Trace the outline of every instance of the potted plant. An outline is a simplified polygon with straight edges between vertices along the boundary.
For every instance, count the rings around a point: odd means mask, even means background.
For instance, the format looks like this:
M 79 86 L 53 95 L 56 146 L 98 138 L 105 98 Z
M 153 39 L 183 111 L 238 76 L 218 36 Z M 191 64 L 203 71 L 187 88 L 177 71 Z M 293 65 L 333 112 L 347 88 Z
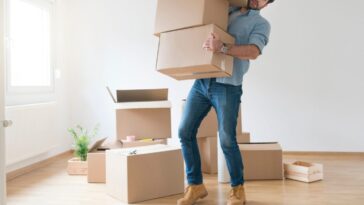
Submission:
M 73 137 L 74 143 L 73 148 L 74 146 L 74 153 L 75 157 L 69 160 L 68 163 L 67 171 L 69 175 L 87 175 L 87 154 L 89 150 L 89 146 L 91 139 L 95 137 L 99 128 L 96 125 L 92 132 L 93 133 L 90 133 L 80 125 L 77 125 L 76 128 L 69 128 L 68 131 L 71 135 Z

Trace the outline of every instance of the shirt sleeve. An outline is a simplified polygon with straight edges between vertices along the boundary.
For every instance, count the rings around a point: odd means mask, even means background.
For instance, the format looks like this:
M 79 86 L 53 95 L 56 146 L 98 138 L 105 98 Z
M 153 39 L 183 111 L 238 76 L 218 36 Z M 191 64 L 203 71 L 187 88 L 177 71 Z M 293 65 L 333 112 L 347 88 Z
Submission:
M 270 30 L 270 24 L 267 22 L 262 22 L 264 23 L 257 24 L 250 35 L 249 40 L 249 44 L 256 45 L 260 51 L 260 54 L 262 54 L 264 48 L 267 44 L 269 40 Z

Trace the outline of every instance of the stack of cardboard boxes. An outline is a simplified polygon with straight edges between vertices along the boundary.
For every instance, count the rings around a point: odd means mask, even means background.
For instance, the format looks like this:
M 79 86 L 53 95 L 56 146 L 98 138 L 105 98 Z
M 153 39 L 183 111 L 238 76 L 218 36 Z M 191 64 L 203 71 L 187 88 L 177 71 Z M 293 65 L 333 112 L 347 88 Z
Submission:
M 212 32 L 217 34 L 223 42 L 233 44 L 235 39 L 226 32 L 228 24 L 228 16 L 229 2 L 225 0 L 158 0 L 158 4 L 157 9 L 155 25 L 155 35 L 160 37 L 156 69 L 160 72 L 178 80 L 195 79 L 214 77 L 222 77 L 231 76 L 233 67 L 233 57 L 209 51 L 203 49 L 202 46 L 205 41 Z
M 103 143 L 103 140 L 98 141 L 93 147 L 88 154 L 88 182 L 93 183 L 105 183 L 105 150 L 122 148 L 143 146 L 157 144 L 166 144 L 166 139 L 171 137 L 171 104 L 168 100 L 168 89 L 152 89 L 130 90 L 116 90 L 116 98 L 108 88 L 108 90 L 115 104 L 116 130 L 117 139 L 115 141 Z M 127 141 L 127 136 L 135 136 L 136 141 Z
M 171 104 L 168 100 L 168 89 L 116 90 L 116 98 L 108 88 L 108 90 L 115 104 L 116 128 L 117 140 L 106 143 L 104 139 L 97 141 L 88 154 L 88 182 L 97 183 L 106 183 L 107 193 L 116 198 L 121 200 L 126 203 L 132 203 L 182 193 L 184 192 L 184 176 L 183 163 L 181 149 L 167 145 L 167 138 L 171 138 Z

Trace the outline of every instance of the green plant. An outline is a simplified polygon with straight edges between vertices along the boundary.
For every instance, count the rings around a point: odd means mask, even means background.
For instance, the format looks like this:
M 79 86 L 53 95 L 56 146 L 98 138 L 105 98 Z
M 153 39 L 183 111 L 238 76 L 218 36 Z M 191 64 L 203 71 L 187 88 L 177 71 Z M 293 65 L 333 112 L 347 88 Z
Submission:
M 72 136 L 74 140 L 74 145 L 75 153 L 74 151 L 75 156 L 80 158 L 82 162 L 87 160 L 88 147 L 92 138 L 95 137 L 98 131 L 98 126 L 97 124 L 91 133 L 90 133 L 85 129 L 79 125 L 77 125 L 76 128 L 69 128 L 68 131 Z

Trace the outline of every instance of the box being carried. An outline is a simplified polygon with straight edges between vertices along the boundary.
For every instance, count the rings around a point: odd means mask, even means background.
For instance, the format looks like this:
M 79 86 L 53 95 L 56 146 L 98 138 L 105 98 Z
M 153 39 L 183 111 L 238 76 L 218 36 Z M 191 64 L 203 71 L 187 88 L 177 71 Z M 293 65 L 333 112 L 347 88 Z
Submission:
M 248 0 L 228 0 L 229 4 L 232 6 L 236 6 L 245 7 L 245 9 L 248 5 Z
M 134 203 L 152 199 L 159 198 L 182 193 L 184 192 L 184 170 L 181 149 L 173 146 L 165 145 L 152 145 L 134 148 L 110 150 L 106 150 L 106 185 L 107 193 L 125 203 Z
M 323 179 L 323 165 L 321 164 L 315 163 L 311 163 L 299 161 L 297 161 L 293 163 L 285 163 L 284 166 L 284 170 L 285 176 L 286 178 L 301 181 L 310 183 L 311 182 L 318 181 Z
M 218 77 L 228 77 L 232 75 L 233 67 L 233 57 L 220 53 L 216 53 L 203 49 L 202 46 L 210 34 L 212 32 L 216 33 L 224 43 L 234 44 L 235 40 L 232 36 L 213 24 L 185 29 L 164 33 L 161 34 L 160 38 L 157 61 L 156 70 L 173 78 L 179 80 L 196 79 Z
M 226 31 L 228 24 L 228 13 L 229 5 L 226 0 L 158 0 L 157 10 L 156 14 L 155 25 L 155 35 L 159 37 L 160 33 L 176 30 L 193 27 L 214 23 L 223 30 Z

